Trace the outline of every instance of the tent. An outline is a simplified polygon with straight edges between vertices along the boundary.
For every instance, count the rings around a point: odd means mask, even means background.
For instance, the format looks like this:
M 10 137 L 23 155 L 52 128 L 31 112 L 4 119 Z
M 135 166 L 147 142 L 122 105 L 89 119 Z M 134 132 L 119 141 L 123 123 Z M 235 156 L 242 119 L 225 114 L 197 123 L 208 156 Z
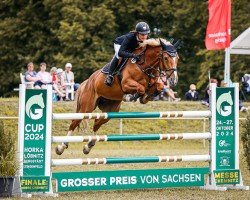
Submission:
M 239 54 L 250 55 L 250 27 L 247 29 L 242 33 L 233 41 L 231 42 L 230 47 L 225 50 L 225 61 L 224 78 L 225 82 L 228 83 L 230 82 L 230 55 L 233 54 Z

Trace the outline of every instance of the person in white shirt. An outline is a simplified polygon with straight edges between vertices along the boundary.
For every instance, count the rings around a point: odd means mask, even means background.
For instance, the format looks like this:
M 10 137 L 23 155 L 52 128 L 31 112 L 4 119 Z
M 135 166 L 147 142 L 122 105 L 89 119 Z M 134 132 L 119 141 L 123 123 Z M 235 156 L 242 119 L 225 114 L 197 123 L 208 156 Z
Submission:
M 70 70 L 72 70 L 72 64 L 70 63 L 66 63 L 65 68 L 65 70 L 63 74 L 65 82 L 66 83 L 72 83 L 74 86 L 74 91 L 75 91 L 79 88 L 80 84 L 76 83 L 75 84 L 74 77 L 74 73 Z
M 52 77 L 50 73 L 46 71 L 46 63 L 42 62 L 40 65 L 40 70 L 37 74 L 37 77 L 40 77 L 41 84 L 41 88 L 44 89 L 45 89 L 47 84 L 51 84 L 52 82 Z

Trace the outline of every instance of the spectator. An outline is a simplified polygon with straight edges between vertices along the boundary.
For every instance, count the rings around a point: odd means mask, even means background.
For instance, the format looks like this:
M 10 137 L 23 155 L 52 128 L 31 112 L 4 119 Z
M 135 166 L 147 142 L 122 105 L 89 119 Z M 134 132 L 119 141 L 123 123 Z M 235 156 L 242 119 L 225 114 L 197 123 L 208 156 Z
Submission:
M 46 63 L 42 62 L 40 65 L 40 70 L 37 74 L 38 77 L 40 77 L 40 83 L 41 81 L 40 86 L 41 88 L 45 89 L 47 84 L 51 84 L 52 82 L 52 77 L 50 73 L 48 72 L 46 72 Z
M 53 101 L 57 101 L 58 100 L 58 96 L 60 100 L 61 98 L 65 97 L 65 94 L 59 90 L 58 85 L 58 80 L 57 75 L 56 71 L 57 73 L 57 69 L 56 67 L 52 67 L 50 71 L 50 72 L 52 79 L 52 84 L 53 88 L 56 92 L 56 96 L 54 97 L 53 95 Z
M 174 93 L 172 89 L 170 87 L 169 82 L 166 78 L 165 75 L 163 78 L 162 76 L 162 80 L 164 83 L 164 87 L 162 92 L 157 96 L 156 96 L 154 100 L 168 100 L 168 97 L 170 97 L 170 100 L 175 101 L 180 101 L 180 98 L 176 98 Z
M 74 82 L 74 73 L 70 70 L 72 70 L 72 65 L 71 63 L 67 63 L 65 66 L 65 70 L 63 74 L 65 82 L 67 83 L 71 83 L 74 84 L 74 91 L 75 91 L 79 88 L 79 84 Z
M 52 67 L 50 71 L 50 72 L 52 79 L 52 84 L 55 84 L 57 80 L 57 73 L 56 75 L 57 68 L 56 67 Z
M 250 92 L 250 74 L 245 74 L 242 78 L 243 91 L 247 93 L 249 96 Z
M 65 82 L 63 74 L 63 70 L 60 68 L 58 68 L 56 72 L 57 73 L 56 80 L 56 84 L 58 89 L 61 93 L 65 93 Z M 61 97 L 60 99 L 61 101 L 63 97 Z
M 196 90 L 196 86 L 193 84 L 190 85 L 190 90 L 187 92 L 186 92 L 185 96 L 186 100 L 191 101 L 197 101 L 198 99 L 198 95 L 199 95 L 197 91 Z
M 242 112 L 248 112 L 248 111 L 250 108 L 248 107 L 243 106 L 243 102 L 240 98 L 239 100 L 239 110 Z
M 31 62 L 29 62 L 27 66 L 27 70 L 25 74 L 25 81 L 30 82 L 34 82 L 34 86 L 36 89 L 40 89 L 41 87 L 40 88 L 41 83 L 40 81 L 40 77 L 38 77 L 36 72 L 34 70 L 34 64 Z
M 209 106 L 209 102 L 210 88 L 209 84 L 208 85 L 205 92 L 204 99 L 202 100 L 202 104 L 208 106 Z M 217 79 L 213 79 L 212 77 L 212 80 L 211 78 L 209 83 L 216 83 L 216 86 L 218 83 Z

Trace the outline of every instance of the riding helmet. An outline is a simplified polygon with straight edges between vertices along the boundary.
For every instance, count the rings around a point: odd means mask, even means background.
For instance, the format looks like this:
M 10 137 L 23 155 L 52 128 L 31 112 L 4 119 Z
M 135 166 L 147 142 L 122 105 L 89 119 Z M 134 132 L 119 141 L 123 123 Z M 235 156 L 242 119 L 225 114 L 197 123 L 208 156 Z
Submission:
M 136 32 L 138 32 L 140 34 L 149 34 L 150 33 L 150 29 L 148 24 L 145 22 L 140 22 L 136 24 L 136 29 L 135 27 Z

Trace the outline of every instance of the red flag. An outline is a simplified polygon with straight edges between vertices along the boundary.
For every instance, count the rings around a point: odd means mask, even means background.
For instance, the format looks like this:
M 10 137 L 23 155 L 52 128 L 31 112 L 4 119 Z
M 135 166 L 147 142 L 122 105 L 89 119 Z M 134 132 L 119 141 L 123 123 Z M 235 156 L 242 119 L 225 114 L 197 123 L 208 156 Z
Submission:
M 206 35 L 206 41 L 205 39 L 206 48 L 210 50 L 215 49 L 222 49 L 226 48 L 230 46 L 231 38 L 230 39 L 231 31 L 231 0 L 209 0 L 209 6 L 208 4 L 209 14 L 209 21 L 207 26 Z

